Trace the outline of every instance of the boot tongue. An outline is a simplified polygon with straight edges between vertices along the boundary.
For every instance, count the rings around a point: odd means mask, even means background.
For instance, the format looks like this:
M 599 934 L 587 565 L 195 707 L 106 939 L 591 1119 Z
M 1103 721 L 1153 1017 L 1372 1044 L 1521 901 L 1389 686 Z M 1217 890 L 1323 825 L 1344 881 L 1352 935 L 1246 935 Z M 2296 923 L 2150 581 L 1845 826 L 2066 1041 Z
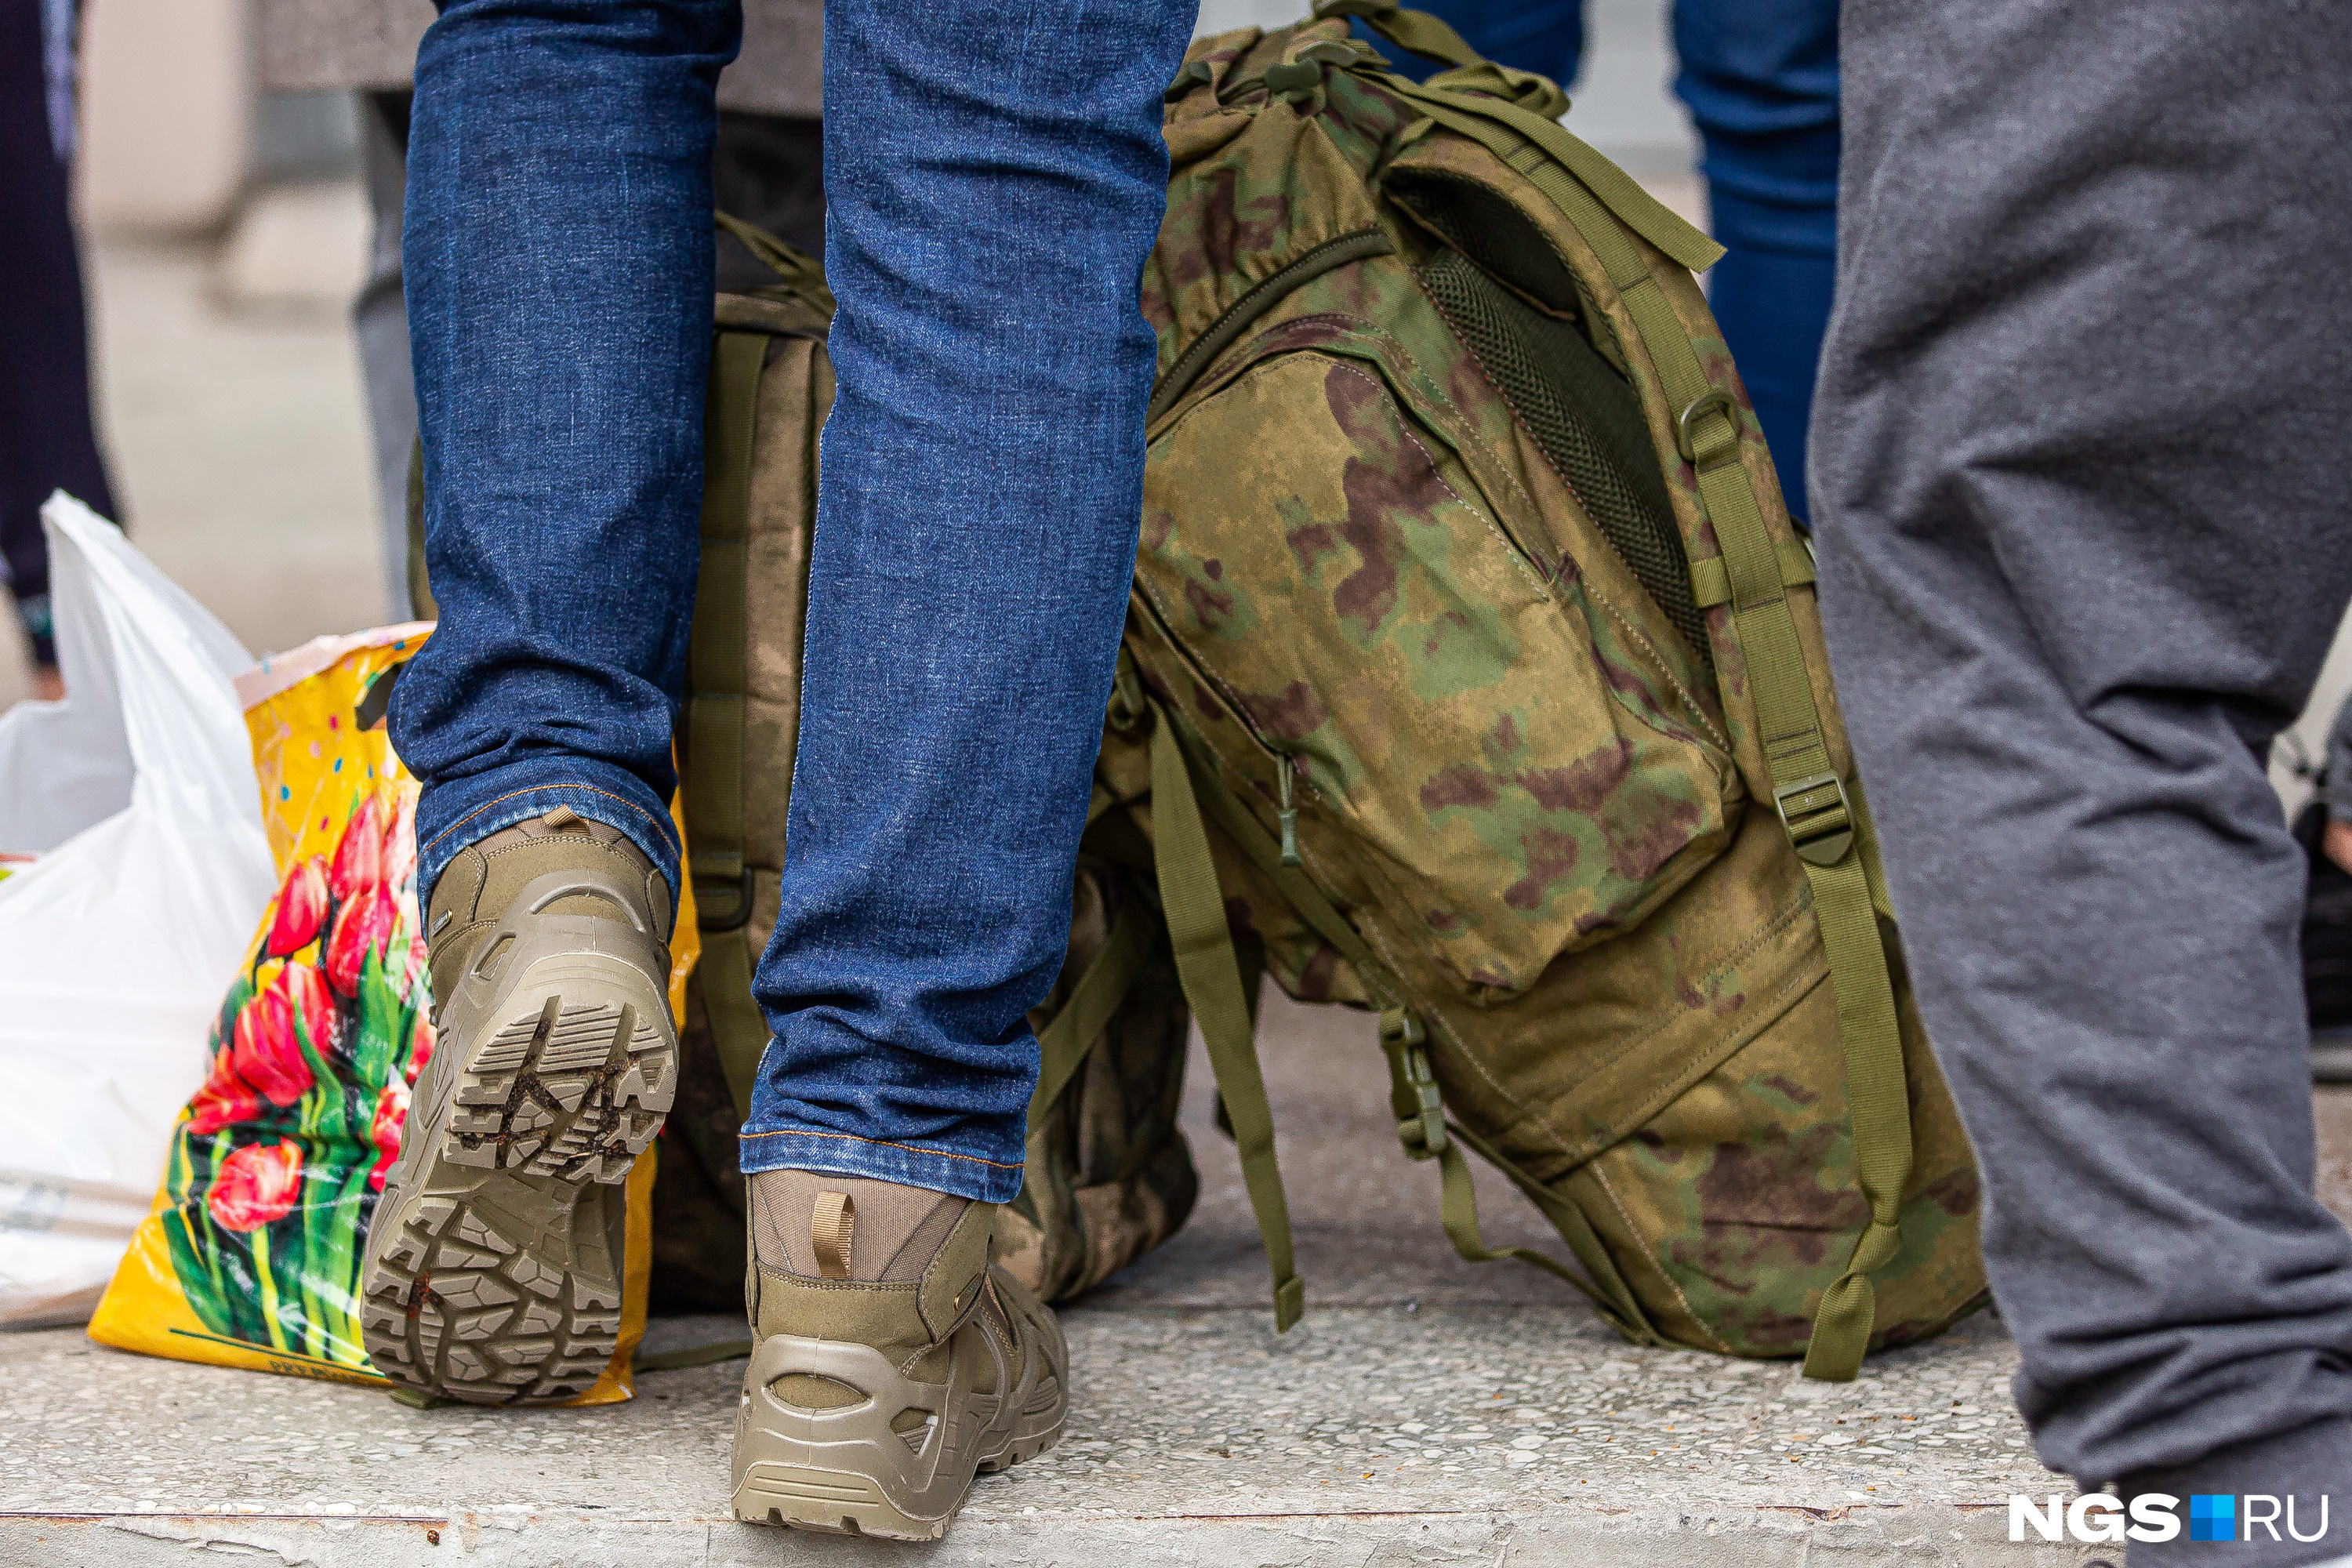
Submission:
M 760 1264 L 808 1278 L 877 1282 L 919 1279 L 961 1217 L 970 1200 L 892 1183 L 823 1173 L 776 1171 L 755 1173 L 750 1180 L 754 1251 Z
M 541 841 L 562 835 L 582 836 L 601 844 L 610 844 L 624 837 L 619 830 L 606 824 L 583 817 L 568 806 L 559 805 L 535 818 L 529 818 L 484 840 L 485 848 L 518 838 Z

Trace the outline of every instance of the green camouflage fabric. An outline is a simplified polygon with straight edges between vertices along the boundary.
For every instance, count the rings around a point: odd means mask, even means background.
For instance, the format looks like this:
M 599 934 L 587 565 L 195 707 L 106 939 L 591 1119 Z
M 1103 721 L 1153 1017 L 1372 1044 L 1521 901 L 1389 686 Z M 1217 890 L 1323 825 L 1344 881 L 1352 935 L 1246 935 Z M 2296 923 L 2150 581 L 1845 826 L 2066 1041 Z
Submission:
M 1190 1215 L 1199 1187 L 1187 1141 L 1176 1124 L 1184 1072 L 1189 1016 L 1164 932 L 1122 1004 L 1045 1116 L 1029 1129 L 1023 1190 L 999 1218 L 999 1261 L 1045 1300 L 1062 1300 L 1087 1289 L 1171 1237 Z M 1156 901 L 1150 879 L 1084 852 L 1077 868 L 1068 956 L 1054 991 L 1031 1018 L 1041 1030 L 1065 1005 L 1075 984 L 1108 944 L 1112 921 L 1124 900 Z
M 1658 1342 L 1743 1355 L 1798 1355 L 1869 1214 L 1856 1183 L 1838 1017 L 1808 881 L 1780 821 L 1729 606 L 1669 608 L 1609 531 L 1631 513 L 1561 457 L 1557 416 L 1505 394 L 1517 342 L 1493 321 L 1561 323 L 1611 391 L 1569 418 L 1633 430 L 1646 493 L 1679 571 L 1720 553 L 1643 337 L 1588 240 L 1522 171 L 1403 99 L 1336 19 L 1199 40 L 1169 97 L 1169 215 L 1142 285 L 1164 378 L 1250 289 L 1319 246 L 1373 232 L 1389 248 L 1318 273 L 1255 317 L 1175 395 L 1156 399 L 1126 656 L 1224 787 L 1276 835 L 1286 770 L 1303 870 L 1361 937 L 1422 1021 L 1449 1114 L 1585 1216 Z M 1973 1159 L 1912 1007 L 1892 921 L 1881 920 L 1901 1015 L 1915 1146 L 1897 1258 L 1877 1272 L 1874 1348 L 1931 1335 L 1984 1300 Z M 1302 1000 L 1375 1005 L 1371 987 L 1212 821 L 1210 847 L 1244 961 Z M 1634 236 L 1715 386 L 1740 386 L 1695 279 Z M 1148 840 L 1152 769 L 1140 737 L 1108 734 L 1097 784 Z M 1853 778 L 1809 585 L 1788 589 L 1839 776 Z M 1740 391 L 1741 456 L 1775 541 L 1797 545 L 1760 433 Z M 1533 100 L 1565 106 L 1548 83 L 1517 78 Z
M 680 763 L 688 833 L 688 864 L 705 924 L 705 962 L 689 982 L 677 1100 L 658 1142 L 649 1303 L 656 1310 L 732 1310 L 740 1301 L 745 1268 L 745 1187 L 737 1155 L 740 1119 L 721 1063 L 725 1010 L 711 1006 L 716 941 L 737 940 L 754 956 L 765 947 L 779 909 L 788 800 L 799 721 L 800 666 L 815 502 L 817 437 L 834 389 L 823 338 L 833 310 L 815 261 L 769 239 L 787 281 L 717 297 L 717 330 L 763 337 L 751 430 L 742 574 L 740 851 L 750 890 L 748 917 L 731 933 L 722 929 L 739 876 L 697 861 L 698 814 L 709 806 L 713 776 L 688 722 L 680 732 Z M 1006 1212 L 999 1246 L 1013 1274 L 1049 1300 L 1081 1291 L 1168 1238 L 1190 1214 L 1198 1187 L 1188 1145 L 1176 1125 L 1189 1019 L 1164 938 L 1093 1045 L 1080 1071 L 1031 1136 L 1023 1194 Z M 1125 900 L 1142 899 L 1158 921 L 1150 877 L 1086 853 L 1077 866 L 1066 972 L 1032 1022 L 1043 1029 L 1107 942 L 1110 921 Z M 712 592 L 711 572 L 726 556 L 705 548 L 703 592 Z M 765 1038 L 754 1009 L 736 1007 L 734 1027 L 748 1024 Z M 697 645 L 694 668 L 715 650 Z

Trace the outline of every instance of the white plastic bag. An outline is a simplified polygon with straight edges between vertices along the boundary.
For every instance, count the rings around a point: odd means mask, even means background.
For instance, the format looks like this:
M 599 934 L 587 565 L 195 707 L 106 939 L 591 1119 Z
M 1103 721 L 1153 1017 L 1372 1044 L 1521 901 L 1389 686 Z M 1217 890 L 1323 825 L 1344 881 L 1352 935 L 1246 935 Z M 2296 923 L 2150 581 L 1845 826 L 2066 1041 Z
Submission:
M 228 630 L 85 506 L 59 493 L 44 505 L 64 702 L 20 704 L 0 718 L 0 851 L 36 856 L 0 882 L 0 1327 L 79 1321 L 88 1317 L 153 1194 L 177 1111 L 205 1077 L 207 1026 L 275 884 L 247 733 L 231 679 L 252 660 Z

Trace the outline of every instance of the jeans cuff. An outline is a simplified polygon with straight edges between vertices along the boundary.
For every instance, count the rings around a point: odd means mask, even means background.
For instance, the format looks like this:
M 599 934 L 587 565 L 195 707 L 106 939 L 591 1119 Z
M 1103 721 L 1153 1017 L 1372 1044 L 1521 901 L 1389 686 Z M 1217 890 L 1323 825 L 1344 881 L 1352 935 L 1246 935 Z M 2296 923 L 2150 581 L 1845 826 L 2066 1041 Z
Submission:
M 2352 1551 L 2352 1530 L 2337 1503 L 2352 1505 L 2352 1423 L 2337 1417 L 2312 1424 L 2281 1435 L 2234 1444 L 2184 1465 L 2134 1474 L 2117 1488 L 2126 1500 L 2151 1492 L 2175 1497 L 2180 1532 L 2164 1543 L 2132 1542 L 2128 1553 L 2129 1568 L 2163 1568 L 2175 1563 L 2208 1563 L 2215 1559 L 2214 1541 L 2192 1541 L 2190 1498 L 2200 1494 L 2222 1496 L 2232 1503 L 2228 1540 L 2237 1542 L 2226 1554 L 2234 1568 L 2288 1568 L 2338 1560 Z M 2263 1523 L 2247 1505 L 2255 1499 L 2275 1500 L 2275 1522 Z M 2308 1537 L 2320 1528 L 2323 1499 L 2327 1499 L 2326 1530 L 2315 1539 L 2297 1541 L 2291 1530 Z
M 555 754 L 521 761 L 480 773 L 424 786 L 416 812 L 419 908 L 428 907 L 433 887 L 446 865 L 465 848 L 495 832 L 561 806 L 622 832 L 661 869 L 671 887 L 674 907 L 679 897 L 681 850 L 668 809 L 644 782 L 628 771 L 594 759 Z
M 827 1131 L 793 1128 L 746 1129 L 740 1136 L 740 1169 L 747 1177 L 766 1171 L 788 1169 L 877 1179 L 994 1204 L 1010 1203 L 1020 1192 L 1024 1166 L 956 1152 L 936 1150 Z

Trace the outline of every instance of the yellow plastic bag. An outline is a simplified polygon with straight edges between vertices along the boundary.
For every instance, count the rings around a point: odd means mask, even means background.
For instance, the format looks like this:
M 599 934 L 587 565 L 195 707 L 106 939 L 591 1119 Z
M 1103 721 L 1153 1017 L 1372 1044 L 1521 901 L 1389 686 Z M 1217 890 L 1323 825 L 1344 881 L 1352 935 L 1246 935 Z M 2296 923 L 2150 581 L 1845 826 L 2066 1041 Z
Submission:
M 357 1289 L 366 1226 L 398 1147 L 412 1088 L 433 1048 L 425 953 L 415 900 L 415 780 L 404 773 L 383 731 L 384 677 L 421 647 L 430 624 L 415 624 L 313 642 L 239 678 L 268 836 L 282 880 L 212 1026 L 212 1072 L 175 1125 L 163 1185 L 89 1325 L 92 1340 L 144 1353 L 322 1379 L 383 1385 L 362 1344 Z M 623 1316 L 616 1352 L 596 1384 L 572 1404 L 603 1404 L 631 1397 L 631 1363 L 645 1327 L 655 1154 L 650 1147 L 628 1175 Z M 673 955 L 670 1005 L 682 1018 L 686 980 L 699 949 L 691 903 L 681 903 Z

